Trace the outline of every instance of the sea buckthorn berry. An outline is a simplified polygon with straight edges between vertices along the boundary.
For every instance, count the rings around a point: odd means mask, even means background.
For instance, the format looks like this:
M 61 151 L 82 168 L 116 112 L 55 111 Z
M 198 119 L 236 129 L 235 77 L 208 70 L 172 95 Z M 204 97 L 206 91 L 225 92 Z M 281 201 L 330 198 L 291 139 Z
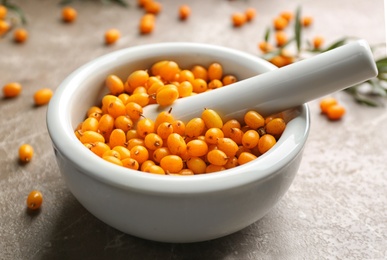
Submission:
M 239 165 L 238 160 L 238 158 L 236 157 L 232 157 L 230 158 L 229 158 L 227 162 L 224 166 L 226 169 L 230 169 L 235 167 Z
M 140 19 L 139 28 L 139 32 L 142 34 L 149 34 L 154 30 L 155 26 L 155 21 L 154 17 L 149 17 L 149 15 L 155 16 L 152 14 L 146 14 Z
M 168 123 L 173 123 L 175 121 L 173 116 L 171 112 L 172 112 L 172 108 L 168 109 L 170 110 L 163 111 L 158 114 L 155 120 L 155 128 L 157 131 L 158 126 L 163 123 L 167 122 Z
M 73 7 L 67 6 L 62 8 L 62 20 L 65 22 L 70 23 L 75 21 L 77 17 L 77 12 Z
M 210 81 L 216 79 L 220 81 L 223 75 L 223 69 L 222 65 L 216 62 L 210 64 L 207 71 L 208 71 L 208 78 Z
M 112 149 L 116 146 L 125 146 L 126 140 L 126 133 L 121 129 L 114 129 L 111 133 L 109 139 L 109 145 L 111 148 Z
M 237 78 L 233 75 L 225 75 L 222 80 L 223 87 L 224 86 L 229 85 L 234 83 L 237 82 Z
M 202 159 L 198 157 L 191 157 L 193 158 L 189 158 L 186 163 L 189 170 L 190 169 L 194 174 L 198 174 L 205 173 L 207 165 L 205 161 Z
M 139 138 L 139 136 L 136 129 L 130 129 L 130 130 L 126 132 L 127 140 L 129 140 L 135 138 Z
M 275 30 L 284 30 L 287 26 L 288 24 L 288 20 L 281 16 L 276 17 L 273 21 L 273 25 Z
M 286 58 L 280 55 L 275 55 L 277 56 L 272 57 L 269 61 L 273 64 L 279 68 L 283 67 L 288 64 L 287 63 L 287 62 Z
M 7 33 L 11 26 L 10 25 L 7 21 L 3 20 L 0 19 L 0 36 L 6 33 Z
M 181 98 L 191 96 L 193 91 L 193 87 L 191 83 L 188 81 L 183 81 L 177 86 L 180 99 Z
M 90 143 L 101 142 L 105 142 L 105 138 L 99 133 L 92 131 L 86 131 L 81 134 L 80 139 L 81 143 Z
M 276 139 L 272 135 L 268 134 L 261 136 L 258 143 L 258 149 L 261 154 L 263 154 L 272 148 L 276 143 Z
M 263 126 L 265 121 L 264 119 L 258 112 L 254 111 L 248 111 L 244 116 L 244 121 L 248 127 L 249 126 L 252 129 L 257 129 Z
M 168 155 L 164 157 L 163 157 L 160 162 L 160 166 L 164 169 L 165 172 L 172 173 L 178 173 L 179 171 L 183 169 L 183 163 L 182 158 L 176 155 Z
M 213 79 L 215 80 L 211 80 L 208 84 L 207 87 L 208 85 L 208 89 L 214 89 L 221 88 L 223 85 L 222 81 L 217 79 Z
M 327 114 L 328 119 L 333 120 L 338 120 L 342 118 L 342 117 L 345 113 L 346 112 L 344 107 L 343 106 L 339 104 L 335 104 L 335 105 L 330 106 L 327 110 L 326 116 Z
M 4 5 L 0 5 L 0 20 L 1 20 L 5 19 L 7 15 L 7 11 L 8 11 L 6 7 Z
M 320 36 L 315 36 L 313 39 L 313 47 L 316 49 L 320 49 L 324 42 L 324 38 Z
M 230 158 L 235 156 L 239 148 L 237 143 L 231 139 L 226 137 L 224 138 L 219 138 L 217 144 L 217 148 L 222 151 Z
M 142 8 L 148 3 L 154 0 L 137 0 L 137 2 L 138 6 Z
M 241 126 L 240 122 L 234 119 L 231 119 L 224 123 L 222 130 L 224 134 L 225 137 L 229 137 L 231 133 L 233 127 L 234 128 L 241 128 Z
M 41 192 L 37 190 L 34 190 L 29 193 L 29 194 L 26 201 L 28 209 L 35 210 L 39 209 L 41 207 L 43 200 L 43 196 Z
M 92 152 L 100 157 L 102 157 L 104 153 L 110 149 L 109 145 L 103 142 L 94 142 L 96 143 L 92 143 L 90 148 L 89 148 Z
M 132 92 L 134 93 L 128 98 L 128 102 L 134 102 L 138 104 L 143 107 L 144 107 L 149 104 L 149 99 L 150 99 L 148 94 L 146 93 L 136 93 Z M 141 87 L 138 87 L 135 89 L 139 88 Z
M 87 117 L 93 117 L 97 119 L 99 121 L 102 116 L 103 112 L 102 114 L 102 109 L 96 106 L 93 106 L 89 108 L 87 112 Z
M 234 27 L 239 27 L 245 24 L 247 20 L 247 17 L 245 13 L 237 12 L 236 12 L 231 15 L 231 17 L 232 23 Z
M 122 166 L 130 169 L 137 170 L 139 169 L 139 164 L 135 159 L 131 158 L 126 158 L 122 160 L 121 159 Z
M 191 71 L 196 79 L 198 79 L 196 78 L 203 79 L 205 81 L 209 80 L 208 79 L 208 73 L 206 68 L 200 65 L 196 65 L 191 68 Z
M 134 102 L 128 102 L 125 107 L 126 108 L 126 112 L 129 117 L 133 120 L 136 121 L 141 117 L 143 112 L 143 108 L 138 104 Z
M 259 137 L 260 137 L 257 131 L 253 130 L 248 130 L 243 134 L 242 141 L 242 145 L 247 148 L 251 149 L 258 145 Z
M 114 124 L 115 128 L 120 129 L 122 129 L 125 133 L 132 129 L 133 127 L 133 122 L 130 118 L 130 117 L 126 115 L 123 115 L 116 118 L 115 117 Z
M 320 109 L 322 113 L 326 114 L 330 106 L 338 104 L 337 100 L 335 98 L 331 97 L 327 97 L 320 100 Z
M 185 133 L 186 126 L 184 122 L 180 120 L 176 120 L 172 122 L 173 132 L 178 134 L 182 136 L 186 134 Z
M 212 150 L 207 153 L 207 158 L 208 162 L 215 165 L 222 166 L 226 164 L 229 158 L 226 154 L 226 153 L 221 150 L 215 150 L 217 149 L 213 150 Z
M 135 90 L 134 89 L 140 86 L 144 86 L 146 85 L 149 78 L 149 75 L 147 71 L 145 70 L 136 70 L 129 75 L 126 81 L 127 83 L 127 85 L 125 91 L 129 93 L 131 93 Z
M 88 131 L 90 130 L 96 132 L 98 131 L 98 127 L 99 123 L 97 119 L 93 117 L 88 117 L 90 118 L 85 119 L 82 124 L 81 129 L 82 132 Z
M 117 96 L 122 93 L 124 92 L 124 84 L 122 80 L 117 76 L 112 74 L 113 75 L 108 75 L 105 81 L 105 83 L 107 87 L 112 94 Z
M 160 136 L 155 133 L 151 133 L 147 135 L 146 135 L 144 139 L 145 145 L 149 150 L 155 150 L 163 146 L 163 140 Z
M 163 66 L 170 61 L 166 60 L 162 60 L 157 62 L 152 65 L 150 71 L 153 76 L 161 77 L 160 76 L 160 71 Z
M 185 129 L 185 134 L 186 136 L 191 138 L 193 137 L 197 137 L 203 134 L 205 129 L 205 123 L 203 119 L 201 118 L 193 118 L 186 124 Z
M 111 156 L 108 155 L 104 156 L 101 158 L 111 163 L 121 166 L 123 166 L 123 165 L 122 161 L 118 158 L 114 156 Z
M 119 153 L 120 155 L 120 159 L 122 160 L 130 157 L 130 150 L 123 146 L 121 146 L 119 145 L 114 147 L 111 149 Z
M 145 144 L 144 139 L 140 138 L 133 138 L 129 140 L 128 139 L 126 146 L 130 151 L 134 146 L 140 145 L 141 146 L 145 146 Z
M 262 41 L 260 42 L 259 42 L 258 46 L 260 50 L 264 53 L 266 53 L 272 51 L 274 49 L 272 45 L 268 42 L 266 41 Z
M 112 44 L 118 41 L 121 36 L 121 34 L 119 30 L 114 28 L 111 28 L 106 31 L 104 35 L 105 43 L 108 45 Z
M 148 118 L 144 118 L 140 120 L 139 120 L 137 124 L 137 131 L 138 135 L 142 138 L 145 138 L 147 134 L 154 133 L 155 131 L 155 124 L 153 120 Z
M 275 35 L 276 42 L 278 47 L 282 47 L 283 46 L 287 43 L 288 39 L 288 38 L 285 32 L 281 30 L 280 30 L 276 32 Z
M 206 131 L 205 136 L 205 141 L 209 144 L 215 144 L 217 143 L 219 138 L 223 138 L 224 136 L 224 135 L 223 131 L 219 128 L 210 128 Z
M 214 110 L 212 109 L 205 108 L 201 115 L 201 117 L 204 123 L 207 128 L 217 128 L 221 129 L 223 126 L 223 121 L 219 114 Z
M 177 63 L 173 61 L 167 61 L 163 63 L 162 63 L 159 68 L 158 74 L 155 75 L 160 75 L 162 79 L 166 80 L 168 82 L 172 82 L 175 78 L 176 74 L 179 73 L 180 69 Z
M 106 108 L 110 105 L 109 104 L 117 100 L 118 98 L 119 100 L 119 98 L 111 94 L 109 94 L 105 95 L 102 99 L 102 106 Z
M 28 144 L 24 144 L 19 147 L 19 158 L 21 162 L 25 163 L 30 162 L 34 154 L 34 150 L 32 146 Z
M 117 157 L 115 158 L 121 159 L 121 156 L 119 152 L 115 150 L 109 150 L 105 152 L 102 156 L 102 158 L 105 157 L 109 157 L 107 156 L 113 157 Z
M 16 82 L 10 82 L 3 86 L 3 94 L 5 98 L 12 98 L 16 97 L 21 94 L 22 88 L 22 87 L 20 83 Z
M 137 94 L 146 94 L 148 93 L 148 89 L 144 86 L 140 86 L 138 87 L 137 87 L 133 90 L 132 95 Z M 147 87 L 147 84 L 146 85 Z
M 164 169 L 160 166 L 156 165 L 152 165 L 148 167 L 147 167 L 145 171 L 146 172 L 150 173 L 155 174 L 165 175 L 166 174 Z
M 286 127 L 286 122 L 281 118 L 274 118 L 265 125 L 265 132 L 268 134 L 270 134 L 276 137 L 278 137 L 282 134 Z
M 187 149 L 187 145 L 183 137 L 176 133 L 172 133 L 172 134 L 168 136 L 167 141 L 167 146 L 171 154 L 177 155 L 181 155 L 186 153 Z
M 126 115 L 126 107 L 120 99 L 116 98 L 116 99 L 108 104 L 107 109 L 108 114 L 109 114 L 114 118 L 116 118 L 120 116 Z
M 206 142 L 201 140 L 195 139 L 197 140 L 192 140 L 187 143 L 187 151 L 189 156 L 194 157 L 200 157 L 206 155 L 208 151 L 208 146 Z
M 223 166 L 216 165 L 210 164 L 206 167 L 206 171 L 204 172 L 208 173 L 212 173 L 222 171 L 227 169 Z
M 160 163 L 161 159 L 166 156 L 171 154 L 171 153 L 168 147 L 161 147 L 154 150 L 154 151 L 152 155 L 152 159 L 157 163 Z
M 155 15 L 159 13 L 162 9 L 162 7 L 161 3 L 160 3 L 156 1 L 149 1 L 145 3 L 144 8 L 147 13 L 150 13 Z
M 26 29 L 22 28 L 17 28 L 19 29 L 15 29 L 13 36 L 15 42 L 20 43 L 21 43 L 25 42 L 28 38 L 28 33 Z
M 250 7 L 245 10 L 246 20 L 249 22 L 253 20 L 256 16 L 256 9 L 252 7 Z
M 163 139 L 167 139 L 169 135 L 173 133 L 173 128 L 172 124 L 167 122 L 163 122 L 158 126 L 156 131 L 159 136 Z
M 197 93 L 201 93 L 207 91 L 208 87 L 208 85 L 206 81 L 200 78 L 196 78 L 193 82 L 192 84 L 193 90 L 193 92 Z
M 314 19 L 310 16 L 306 16 L 302 18 L 301 22 L 302 26 L 307 27 L 308 27 L 312 24 L 313 20 Z
M 191 8 L 187 5 L 181 5 L 179 8 L 178 12 L 179 16 L 180 21 L 181 20 L 185 20 L 190 16 L 191 12 Z
M 253 154 L 248 152 L 243 152 L 239 155 L 238 160 L 238 164 L 241 165 L 242 165 L 251 161 L 257 158 L 258 157 Z
M 135 159 L 140 165 L 144 162 L 149 159 L 149 153 L 147 149 L 143 146 L 141 145 L 137 145 L 130 149 L 131 158 Z
M 150 160 L 147 160 L 141 164 L 140 170 L 142 171 L 146 171 L 146 168 L 153 165 L 157 165 L 156 164 L 154 161 Z
M 51 89 L 47 88 L 42 88 L 35 92 L 33 97 L 35 105 L 39 106 L 48 104 L 50 100 L 53 95 L 53 91 Z
M 108 140 L 110 135 L 114 128 L 114 124 L 115 120 L 112 116 L 108 114 L 104 114 L 100 119 L 99 121 L 98 128 L 98 132 L 107 140 Z
M 231 131 L 229 135 L 227 136 L 231 139 L 237 144 L 239 145 L 242 144 L 242 140 L 244 133 L 241 129 L 237 128 L 231 128 Z
M 179 92 L 177 87 L 176 86 L 172 84 L 169 84 L 162 87 L 157 91 L 156 98 L 156 102 L 161 106 L 168 106 L 172 104 L 177 100 L 179 96 Z

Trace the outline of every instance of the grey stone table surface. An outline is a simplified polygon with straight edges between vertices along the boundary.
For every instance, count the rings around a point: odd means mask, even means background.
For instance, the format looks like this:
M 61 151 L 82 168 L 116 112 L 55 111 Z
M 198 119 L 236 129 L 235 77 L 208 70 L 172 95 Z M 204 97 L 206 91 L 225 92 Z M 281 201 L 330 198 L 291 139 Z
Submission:
M 271 1 L 233 0 L 188 1 L 192 8 L 192 16 L 185 22 L 177 21 L 176 8 L 184 1 L 160 0 L 164 8 L 157 18 L 155 30 L 151 35 L 138 35 L 137 25 L 142 12 L 132 0 L 128 9 L 115 4 L 105 4 L 101 1 L 72 1 L 71 5 L 78 10 L 78 20 L 72 24 L 61 23 L 59 0 L 17 0 L 9 2 L 21 6 L 28 20 L 29 40 L 23 44 L 14 44 L 11 33 L 0 38 L 0 86 L 12 81 L 19 81 L 24 87 L 21 95 L 15 99 L 0 99 L 0 259 L 387 259 L 387 111 L 385 106 L 373 108 L 357 104 L 347 93 L 341 92 L 333 94 L 348 111 L 342 120 L 335 122 L 328 121 L 319 111 L 318 99 L 310 103 L 312 127 L 298 174 L 286 195 L 265 217 L 237 233 L 211 241 L 188 244 L 171 244 L 148 241 L 122 233 L 104 224 L 84 209 L 68 190 L 56 163 L 45 123 L 46 106 L 38 107 L 33 106 L 32 94 L 39 88 L 46 87 L 54 90 L 67 75 L 83 64 L 101 55 L 127 47 L 154 42 L 181 41 L 212 43 L 260 55 L 257 45 L 263 38 L 266 29 L 276 15 L 285 10 L 295 11 L 298 6 L 302 7 L 302 14 L 314 16 L 313 26 L 304 32 L 304 38 L 323 35 L 327 44 L 345 36 L 363 38 L 373 45 L 385 43 L 384 1 L 378 0 Z M 258 13 L 255 20 L 240 28 L 230 26 L 230 14 L 250 6 L 256 7 Z M 36 214 L 26 214 L 25 197 L 33 189 L 42 190 L 45 199 L 41 210 Z M 31 143 L 35 149 L 35 158 L 27 165 L 18 164 L 17 148 L 23 143 Z M 109 46 L 103 45 L 104 30 L 116 26 L 123 36 L 116 44 Z

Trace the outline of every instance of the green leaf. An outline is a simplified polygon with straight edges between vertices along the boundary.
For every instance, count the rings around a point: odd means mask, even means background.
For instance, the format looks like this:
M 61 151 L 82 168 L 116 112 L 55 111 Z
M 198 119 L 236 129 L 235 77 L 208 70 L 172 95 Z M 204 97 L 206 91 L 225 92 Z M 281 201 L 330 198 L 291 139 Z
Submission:
M 268 42 L 270 37 L 271 31 L 270 27 L 268 27 L 265 32 L 264 39 L 267 43 Z
M 347 43 L 345 42 L 347 42 L 349 38 L 345 37 L 346 38 L 343 38 L 335 42 L 322 51 L 323 52 L 324 52 L 334 49 L 343 45 Z
M 301 50 L 301 37 L 302 32 L 301 17 L 301 9 L 299 6 L 296 11 L 295 22 L 295 28 L 294 26 L 295 34 L 295 39 L 298 52 L 302 51 Z

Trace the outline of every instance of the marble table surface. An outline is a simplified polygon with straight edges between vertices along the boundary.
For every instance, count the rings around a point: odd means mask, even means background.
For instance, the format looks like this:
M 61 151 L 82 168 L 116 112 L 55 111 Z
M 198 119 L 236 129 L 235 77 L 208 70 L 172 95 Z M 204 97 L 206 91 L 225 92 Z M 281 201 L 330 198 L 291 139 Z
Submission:
M 177 8 L 184 1 L 160 0 L 164 8 L 157 18 L 155 30 L 151 35 L 139 35 L 137 27 L 142 12 L 133 0 L 128 0 L 130 7 L 124 8 L 116 4 L 106 4 L 99 0 L 87 1 L 74 0 L 70 4 L 78 10 L 78 19 L 72 25 L 61 22 L 59 0 L 7 1 L 17 5 L 25 12 L 28 22 L 25 26 L 29 33 L 29 39 L 23 44 L 15 44 L 10 33 L 0 38 L 0 86 L 12 81 L 19 81 L 23 86 L 23 93 L 15 99 L 0 99 L 0 259 L 387 259 L 387 106 L 371 107 L 357 104 L 348 93 L 340 92 L 333 95 L 347 108 L 347 114 L 339 121 L 333 123 L 320 114 L 318 99 L 310 102 L 312 127 L 298 174 L 286 195 L 265 217 L 248 227 L 229 236 L 210 241 L 188 244 L 171 244 L 148 241 L 125 234 L 106 225 L 85 210 L 69 191 L 58 170 L 45 121 L 47 106 L 34 107 L 32 96 L 37 89 L 47 87 L 54 90 L 67 75 L 83 64 L 97 57 L 115 50 L 147 43 L 174 41 L 203 42 L 234 48 L 253 54 L 261 55 L 257 45 L 275 16 L 285 10 L 295 11 L 300 6 L 304 15 L 310 15 L 315 19 L 313 24 L 302 36 L 310 39 L 316 35 L 323 35 L 327 45 L 345 36 L 365 39 L 372 45 L 385 44 L 386 39 L 383 1 L 377 0 L 272 1 L 234 0 L 188 1 L 192 9 L 192 16 L 183 23 L 177 19 Z M 250 6 L 257 8 L 257 18 L 240 28 L 233 28 L 230 23 L 230 14 Z M 26 196 L 33 189 L 42 190 L 45 199 L 41 210 L 36 214 L 27 214 L 25 203 Z M 35 149 L 35 156 L 29 164 L 21 165 L 18 161 L 17 147 L 23 143 L 30 143 Z M 122 38 L 114 45 L 106 46 L 103 41 L 104 31 L 114 26 L 122 32 Z

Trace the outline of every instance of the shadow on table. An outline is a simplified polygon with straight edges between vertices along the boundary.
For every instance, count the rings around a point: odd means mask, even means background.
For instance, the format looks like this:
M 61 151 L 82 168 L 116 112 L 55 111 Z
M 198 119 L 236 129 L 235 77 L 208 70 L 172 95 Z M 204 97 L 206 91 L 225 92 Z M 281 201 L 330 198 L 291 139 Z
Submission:
M 182 244 L 166 243 L 154 242 L 128 235 L 110 227 L 93 216 L 73 197 L 69 195 L 70 203 L 64 203 L 67 207 L 62 209 L 62 217 L 57 220 L 48 237 L 49 241 L 45 242 L 38 254 L 34 256 L 38 259 L 137 259 L 145 260 L 150 259 L 247 259 L 251 259 L 251 249 L 259 250 L 264 240 L 262 237 L 267 235 L 268 229 L 275 233 L 277 216 L 278 212 L 270 213 L 264 218 L 248 227 L 238 232 L 225 237 L 203 242 Z M 265 221 L 265 219 L 270 219 L 270 221 Z

